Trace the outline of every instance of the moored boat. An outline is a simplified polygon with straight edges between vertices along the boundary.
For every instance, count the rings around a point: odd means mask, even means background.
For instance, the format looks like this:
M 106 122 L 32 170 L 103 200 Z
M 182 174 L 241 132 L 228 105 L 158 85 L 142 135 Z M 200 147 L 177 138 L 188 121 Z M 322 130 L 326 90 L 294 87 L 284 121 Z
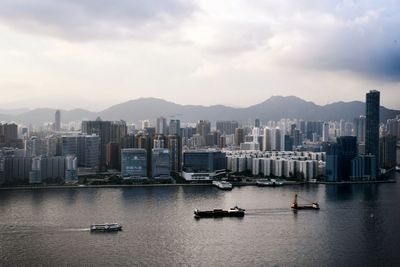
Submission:
M 276 179 L 267 180 L 263 179 L 261 179 L 256 181 L 256 185 L 262 187 L 268 187 L 268 186 L 272 187 L 276 186 L 280 186 L 284 185 L 284 182 L 276 180 Z
M 225 190 L 232 190 L 233 187 L 232 184 L 226 181 L 213 181 L 212 184 L 220 189 Z
M 107 223 L 103 224 L 94 224 L 90 226 L 90 231 L 93 232 L 111 232 L 122 231 L 122 227 L 120 224 L 116 223 Z
M 245 209 L 240 208 L 237 206 L 235 206 L 235 207 L 228 210 L 218 209 L 211 210 L 207 211 L 208 210 L 204 211 L 198 210 L 199 209 L 194 210 L 194 217 L 197 218 L 209 218 L 228 217 L 243 217 L 245 214 Z

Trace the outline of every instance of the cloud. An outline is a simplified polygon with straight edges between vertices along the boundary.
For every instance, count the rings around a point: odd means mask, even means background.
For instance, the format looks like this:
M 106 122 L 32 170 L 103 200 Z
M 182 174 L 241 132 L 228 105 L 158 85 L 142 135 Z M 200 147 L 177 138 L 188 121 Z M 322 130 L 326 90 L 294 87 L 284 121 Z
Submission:
M 0 23 L 7 25 L 15 29 L 33 33 L 38 33 L 62 38 L 63 39 L 76 41 L 96 39 L 129 38 L 145 39 L 154 37 L 166 30 L 173 28 L 194 11 L 196 7 L 192 1 L 176 0 L 120 0 L 116 1 L 100 0 L 2 0 L 0 3 Z
M 349 71 L 362 76 L 372 76 L 377 79 L 385 80 L 400 81 L 400 32 L 398 28 L 400 24 L 400 2 L 391 0 L 381 1 L 368 0 L 364 1 L 290 1 L 231 1 L 220 6 L 213 1 L 203 0 L 200 5 L 204 11 L 195 16 L 195 22 L 186 25 L 185 37 L 195 45 L 207 53 L 216 56 L 226 56 L 230 60 L 237 57 L 242 65 L 244 54 L 253 54 L 250 59 L 258 58 L 258 64 L 263 65 L 268 69 L 272 66 L 283 68 L 307 68 L 324 71 Z

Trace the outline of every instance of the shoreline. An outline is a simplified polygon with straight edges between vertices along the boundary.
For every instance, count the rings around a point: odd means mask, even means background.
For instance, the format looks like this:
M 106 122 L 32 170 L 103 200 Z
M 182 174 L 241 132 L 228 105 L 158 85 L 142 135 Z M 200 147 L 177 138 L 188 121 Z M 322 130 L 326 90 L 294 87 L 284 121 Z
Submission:
M 394 179 L 389 179 L 387 180 L 382 180 L 364 181 L 350 181 L 334 182 L 318 181 L 314 183 L 316 184 L 335 185 L 355 184 L 371 184 L 388 183 L 394 183 L 398 182 Z
M 0 187 L 0 190 L 27 190 L 36 189 L 40 190 L 47 189 L 75 189 L 98 188 L 117 188 L 152 187 L 170 187 L 193 186 L 205 186 L 216 187 L 209 183 L 176 183 L 174 184 L 136 184 L 126 185 L 122 184 L 108 185 L 56 185 L 34 186 L 20 186 Z M 314 184 L 317 185 L 323 184 L 324 185 L 337 185 L 360 184 L 371 184 L 394 183 L 398 182 L 394 179 L 390 179 L 388 180 L 362 181 L 355 181 L 333 182 L 327 182 L 323 181 L 313 182 L 293 182 L 285 184 L 284 186 L 312 185 Z M 250 182 L 244 183 L 232 182 L 232 185 L 237 187 L 246 186 L 257 186 L 257 184 Z

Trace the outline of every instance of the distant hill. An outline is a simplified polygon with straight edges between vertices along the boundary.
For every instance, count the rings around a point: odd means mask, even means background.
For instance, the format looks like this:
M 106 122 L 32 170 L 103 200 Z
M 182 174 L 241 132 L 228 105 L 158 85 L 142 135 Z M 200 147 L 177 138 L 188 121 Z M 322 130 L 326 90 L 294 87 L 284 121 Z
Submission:
M 365 114 L 365 103 L 359 101 L 347 102 L 338 102 L 322 106 L 313 103 L 294 96 L 273 96 L 264 102 L 244 108 L 236 108 L 220 105 L 207 106 L 193 105 L 182 105 L 156 98 L 140 98 L 112 106 L 100 112 L 92 112 L 83 109 L 65 110 L 61 110 L 62 117 L 62 121 L 71 121 L 87 119 L 93 119 L 100 117 L 104 120 L 124 120 L 130 123 L 145 119 L 154 121 L 158 116 L 163 116 L 169 119 L 175 118 L 187 122 L 195 122 L 201 119 L 206 119 L 214 122 L 217 120 L 236 120 L 244 122 L 251 121 L 257 118 L 264 120 L 278 120 L 282 118 L 297 118 L 307 120 L 338 120 L 343 119 L 351 122 L 355 117 Z M 40 124 L 54 121 L 54 117 L 55 109 L 49 109 L 43 108 L 32 110 L 18 114 L 4 114 L 0 114 L 0 121 L 14 121 L 18 123 L 30 124 Z M 381 121 L 385 121 L 390 118 L 394 118 L 400 111 L 381 107 L 380 111 Z

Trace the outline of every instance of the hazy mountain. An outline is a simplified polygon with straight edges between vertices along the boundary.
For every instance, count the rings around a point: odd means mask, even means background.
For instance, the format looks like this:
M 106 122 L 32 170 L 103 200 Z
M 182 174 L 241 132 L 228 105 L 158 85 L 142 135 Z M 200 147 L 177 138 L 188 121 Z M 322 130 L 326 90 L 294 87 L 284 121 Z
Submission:
M 31 109 L 26 108 L 10 109 L 1 109 L 0 107 L 0 114 L 9 115 L 16 115 L 27 112 Z
M 253 118 L 259 118 L 263 120 L 278 120 L 282 118 L 298 118 L 306 120 L 338 120 L 342 119 L 351 121 L 356 117 L 365 113 L 365 103 L 357 101 L 349 102 L 338 102 L 322 106 L 306 101 L 294 96 L 283 97 L 281 96 L 273 96 L 264 102 L 244 108 L 236 108 L 219 105 L 209 106 L 187 105 L 182 105 L 156 98 L 140 98 L 112 106 L 100 112 L 92 112 L 82 109 L 77 109 L 66 111 L 61 109 L 62 121 L 70 121 L 86 119 L 94 119 L 99 116 L 104 120 L 124 120 L 128 122 L 136 122 L 140 120 L 147 119 L 154 121 L 158 116 L 163 116 L 169 119 L 179 119 L 185 122 L 194 122 L 200 119 L 207 119 L 214 122 L 217 120 L 238 120 L 243 122 L 255 120 Z M 19 123 L 31 124 L 38 124 L 54 121 L 54 117 L 55 109 L 42 109 L 28 111 L 17 115 L 0 114 L 0 121 L 15 121 Z M 387 109 L 381 106 L 381 121 L 385 121 L 390 118 L 394 118 L 400 111 Z
M 47 122 L 54 122 L 55 115 L 56 109 L 44 108 L 34 109 L 17 115 L 11 116 L 13 115 L 8 115 L 0 114 L 0 121 L 13 121 L 18 123 L 22 123 L 27 125 L 31 124 L 35 125 L 40 124 Z M 62 121 L 66 122 L 85 119 L 95 119 L 98 113 L 88 111 L 83 109 L 74 109 L 68 111 L 64 110 L 60 110 L 62 115 Z

